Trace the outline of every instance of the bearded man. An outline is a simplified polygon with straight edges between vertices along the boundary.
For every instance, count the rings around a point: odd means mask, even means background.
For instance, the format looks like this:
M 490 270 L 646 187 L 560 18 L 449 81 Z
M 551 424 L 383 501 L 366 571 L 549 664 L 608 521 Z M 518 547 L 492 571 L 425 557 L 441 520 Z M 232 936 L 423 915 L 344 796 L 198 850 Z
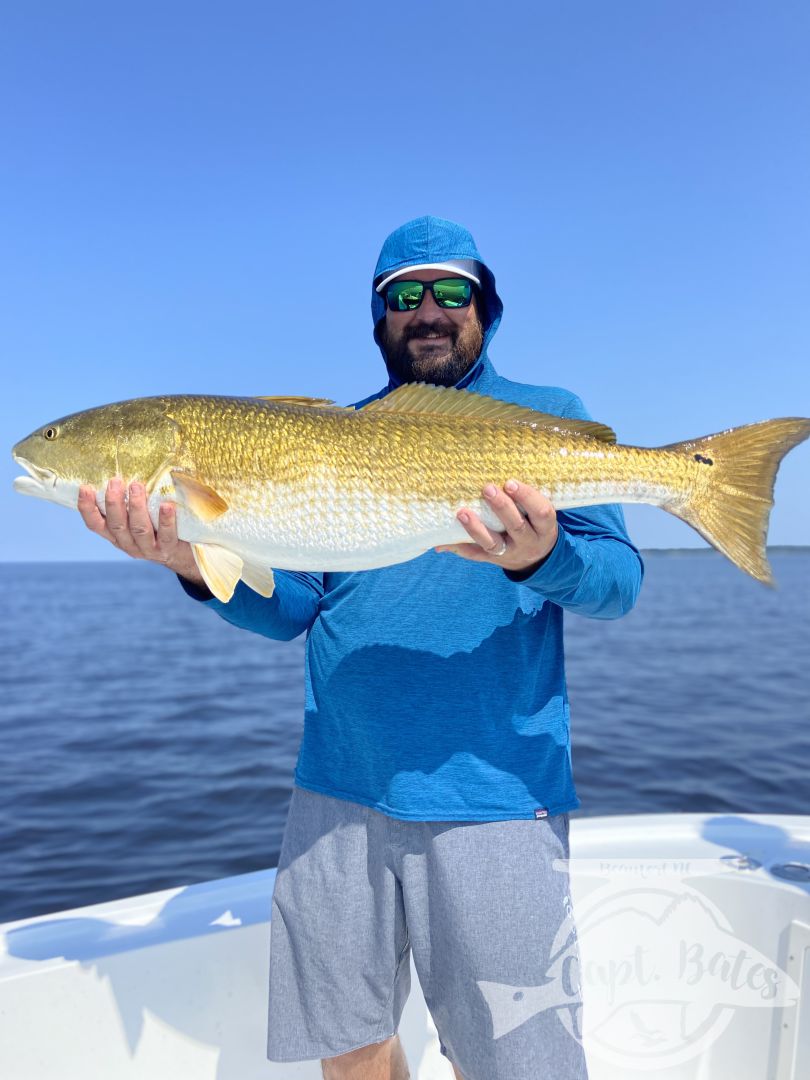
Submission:
M 620 506 L 608 505 L 559 512 L 520 476 L 482 491 L 503 529 L 494 531 L 469 507 L 457 513 L 471 540 L 429 551 L 405 563 L 362 572 L 275 571 L 275 592 L 265 599 L 240 581 L 229 603 L 219 602 L 205 587 L 188 544 L 177 540 L 173 506 L 162 506 L 157 532 L 149 520 L 142 486 L 130 487 L 128 510 L 120 483 L 108 489 L 106 522 L 90 489 L 82 490 L 79 507 L 88 526 L 134 556 L 162 562 L 177 572 L 185 591 L 233 624 L 278 640 L 305 634 L 306 719 L 272 899 L 267 1058 L 276 1062 L 321 1059 L 326 1080 L 407 1080 L 408 1066 L 396 1031 L 409 990 L 411 954 L 442 1044 L 459 1080 L 588 1080 L 581 1038 L 581 994 L 576 971 L 576 938 L 568 881 L 569 812 L 581 806 L 573 784 L 563 645 L 563 612 L 599 619 L 619 618 L 634 606 L 644 573 L 640 555 L 626 534 Z M 404 224 L 385 240 L 374 272 L 371 295 L 374 336 L 386 365 L 388 382 L 356 408 L 413 380 L 460 388 L 564 417 L 590 419 L 579 397 L 566 389 L 513 382 L 497 374 L 486 352 L 504 311 L 493 277 L 466 228 L 440 218 L 425 217 Z M 547 974 L 563 954 L 565 978 Z

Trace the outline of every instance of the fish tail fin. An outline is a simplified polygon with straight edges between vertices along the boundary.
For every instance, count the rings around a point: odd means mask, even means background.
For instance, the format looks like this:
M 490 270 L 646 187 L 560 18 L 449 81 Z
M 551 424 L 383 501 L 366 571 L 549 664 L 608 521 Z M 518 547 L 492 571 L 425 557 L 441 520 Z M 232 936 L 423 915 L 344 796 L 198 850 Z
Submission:
M 773 499 L 775 477 L 781 460 L 791 449 L 810 436 L 810 419 L 795 417 L 764 421 L 696 439 L 670 445 L 661 449 L 683 453 L 705 469 L 702 482 L 694 483 L 684 495 L 668 502 L 663 508 L 691 525 L 712 545 L 748 574 L 769 585 L 775 584 L 766 553 L 767 530 Z

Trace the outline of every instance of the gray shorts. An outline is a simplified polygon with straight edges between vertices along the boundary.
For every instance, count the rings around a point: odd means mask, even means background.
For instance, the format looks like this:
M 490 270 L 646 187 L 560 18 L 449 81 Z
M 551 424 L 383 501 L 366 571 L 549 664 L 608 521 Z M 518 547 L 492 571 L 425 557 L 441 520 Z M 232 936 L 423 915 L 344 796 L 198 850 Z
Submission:
M 272 900 L 267 1058 L 279 1062 L 329 1058 L 385 1039 L 396 1033 L 410 986 L 410 952 L 444 1052 L 469 1080 L 588 1080 L 581 1038 L 582 1013 L 576 936 L 566 868 L 553 869 L 553 861 L 569 859 L 569 818 L 567 812 L 536 820 L 407 822 L 389 817 L 369 807 L 296 787 L 293 791 Z

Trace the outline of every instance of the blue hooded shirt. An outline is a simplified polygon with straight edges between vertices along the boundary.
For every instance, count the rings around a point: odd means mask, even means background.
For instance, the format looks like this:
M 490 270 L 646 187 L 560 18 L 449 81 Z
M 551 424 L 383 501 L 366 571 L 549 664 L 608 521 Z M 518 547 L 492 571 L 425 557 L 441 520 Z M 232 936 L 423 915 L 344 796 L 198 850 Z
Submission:
M 305 723 L 293 782 L 300 787 L 359 803 L 401 820 L 490 820 L 545 817 L 580 807 L 572 776 L 569 712 L 563 653 L 563 612 L 601 619 L 619 618 L 634 606 L 644 573 L 640 555 L 626 534 L 621 507 L 612 504 L 558 512 L 558 539 L 550 554 L 533 573 L 518 573 L 433 550 L 405 563 L 368 571 L 309 573 L 275 570 L 275 592 L 265 599 L 240 581 L 228 604 L 180 578 L 185 590 L 235 625 L 281 641 L 305 634 Z M 474 258 L 481 266 L 483 344 L 479 359 L 455 385 L 560 416 L 590 419 L 579 397 L 566 389 L 513 382 L 498 375 L 486 353 L 503 311 L 491 271 L 486 267 L 468 230 L 435 216 L 408 221 L 385 240 L 372 281 L 410 265 Z M 386 360 L 377 332 L 386 307 L 372 285 L 374 336 Z M 400 383 L 390 372 L 386 386 L 354 406 L 386 395 Z

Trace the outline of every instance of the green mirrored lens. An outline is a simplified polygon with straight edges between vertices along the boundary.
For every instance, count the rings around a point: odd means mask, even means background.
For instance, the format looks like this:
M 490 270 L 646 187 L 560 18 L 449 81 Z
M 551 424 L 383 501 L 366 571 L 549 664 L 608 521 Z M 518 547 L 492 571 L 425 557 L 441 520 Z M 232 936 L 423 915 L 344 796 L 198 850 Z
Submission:
M 396 311 L 405 311 L 418 309 L 422 301 L 426 287 L 430 289 L 437 305 L 446 308 L 457 308 L 466 306 L 471 302 L 472 286 L 470 280 L 458 278 L 447 278 L 428 283 L 417 281 L 394 281 L 387 287 L 386 294 L 389 308 Z
M 463 279 L 444 279 L 433 282 L 432 287 L 434 298 L 439 306 L 450 307 L 459 307 L 464 306 L 469 302 L 471 294 L 471 284 L 469 280 Z
M 418 307 L 421 302 L 424 291 L 424 287 L 422 283 L 414 281 L 400 281 L 389 284 L 387 292 L 389 305 L 392 309 L 401 311 L 412 310 Z

